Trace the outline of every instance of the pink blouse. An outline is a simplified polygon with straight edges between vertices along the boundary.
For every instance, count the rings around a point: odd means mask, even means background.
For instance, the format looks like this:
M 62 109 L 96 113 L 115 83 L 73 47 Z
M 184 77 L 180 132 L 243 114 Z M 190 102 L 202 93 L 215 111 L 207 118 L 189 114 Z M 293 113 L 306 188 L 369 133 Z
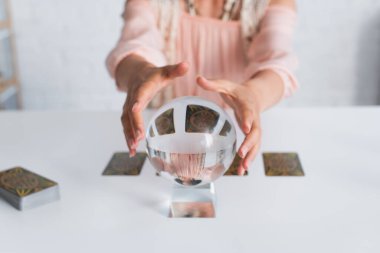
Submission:
M 260 24 L 259 29 L 247 51 L 244 47 L 244 42 L 241 33 L 240 21 L 224 21 L 212 18 L 195 16 L 182 12 L 177 32 L 176 55 L 178 62 L 185 61 L 189 63 L 189 71 L 182 77 L 174 79 L 174 96 L 185 96 L 190 95 L 199 96 L 215 102 L 224 107 L 225 105 L 218 93 L 206 91 L 197 85 L 195 80 L 197 75 L 202 75 L 208 78 L 225 79 L 239 83 L 243 83 L 261 70 L 270 69 L 279 75 L 283 81 L 285 88 L 284 96 L 290 96 L 298 86 L 296 79 L 293 72 L 298 62 L 291 51 L 291 44 L 293 31 L 296 19 L 296 13 L 291 9 L 280 6 L 269 6 Z M 118 64 L 123 58 L 132 53 L 138 54 L 157 66 L 163 66 L 168 63 L 163 54 L 164 41 L 157 27 L 155 12 L 147 1 L 129 0 L 123 15 L 125 22 L 121 37 L 116 46 L 109 55 L 107 59 L 107 66 L 110 73 L 113 77 Z

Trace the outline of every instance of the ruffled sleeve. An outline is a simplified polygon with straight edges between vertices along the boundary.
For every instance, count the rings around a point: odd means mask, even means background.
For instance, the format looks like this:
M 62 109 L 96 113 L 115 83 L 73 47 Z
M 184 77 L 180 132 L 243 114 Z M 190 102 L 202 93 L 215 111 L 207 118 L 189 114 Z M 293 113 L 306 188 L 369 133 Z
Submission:
M 114 49 L 111 51 L 106 60 L 107 69 L 112 77 L 115 77 L 115 72 L 118 65 L 124 58 L 133 53 L 145 58 L 149 62 L 156 66 L 162 66 L 166 65 L 166 59 L 163 53 L 164 41 L 160 32 L 157 26 L 157 19 L 156 14 L 149 2 L 146 0 L 128 0 L 127 2 L 122 16 L 124 20 L 124 24 L 122 30 L 121 35 Z
M 293 72 L 296 68 L 298 63 L 297 59 L 292 51 L 292 41 L 296 19 L 296 12 L 286 7 L 276 5 L 268 7 L 268 8 L 260 23 L 259 29 L 250 46 L 248 52 L 248 57 L 249 63 L 245 73 L 247 80 L 260 71 L 265 70 L 271 70 L 278 74 L 282 80 L 285 87 L 283 96 L 286 97 L 291 95 L 298 87 L 298 83 Z

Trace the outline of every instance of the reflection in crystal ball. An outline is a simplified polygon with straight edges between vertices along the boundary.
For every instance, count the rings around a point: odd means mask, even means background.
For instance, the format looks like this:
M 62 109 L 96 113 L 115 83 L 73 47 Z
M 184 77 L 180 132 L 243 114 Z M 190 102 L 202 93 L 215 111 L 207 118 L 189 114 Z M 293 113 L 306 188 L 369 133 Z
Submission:
M 224 174 L 232 162 L 236 151 L 236 133 L 233 123 L 230 118 L 224 110 L 212 102 L 196 97 L 180 97 L 161 107 L 153 116 L 147 128 L 146 138 L 147 144 L 147 151 L 149 159 L 154 168 L 163 176 L 183 186 L 197 186 L 212 182 Z

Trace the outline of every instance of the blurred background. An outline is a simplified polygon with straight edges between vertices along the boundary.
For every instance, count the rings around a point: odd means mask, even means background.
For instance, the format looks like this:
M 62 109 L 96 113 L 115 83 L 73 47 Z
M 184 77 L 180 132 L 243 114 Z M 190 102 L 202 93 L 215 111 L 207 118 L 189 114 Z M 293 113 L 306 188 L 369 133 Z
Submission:
M 0 109 L 14 109 L 20 106 L 24 109 L 43 110 L 121 110 L 125 95 L 117 92 L 113 80 L 109 77 L 105 67 L 105 58 L 118 39 L 122 23 L 121 15 L 125 0 L 0 0 Z M 298 12 L 299 17 L 294 44 L 300 63 L 297 74 L 301 87 L 295 96 L 284 101 L 280 106 L 327 106 L 376 105 L 380 104 L 380 0 L 320 0 L 316 1 L 298 0 Z

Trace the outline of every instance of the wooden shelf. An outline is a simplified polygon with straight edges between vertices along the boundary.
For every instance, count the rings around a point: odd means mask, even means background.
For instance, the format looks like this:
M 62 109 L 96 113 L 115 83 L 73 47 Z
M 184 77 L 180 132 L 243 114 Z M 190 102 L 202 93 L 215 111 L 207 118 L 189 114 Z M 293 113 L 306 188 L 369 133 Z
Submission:
M 4 85 L 0 85 L 0 104 L 4 103 L 9 99 L 14 96 L 17 95 L 18 90 L 17 87 L 10 82 L 9 83 Z
M 6 80 L 0 78 L 0 110 L 9 107 L 7 106 L 2 106 L 2 103 L 9 104 L 9 99 L 16 96 L 16 104 L 15 102 L 16 107 L 20 109 L 22 106 L 20 92 L 20 85 L 18 81 L 18 72 L 16 58 L 16 53 L 14 40 L 12 32 L 12 24 L 10 10 L 10 0 L 0 0 L 0 1 L 4 1 L 5 12 L 5 19 L 0 20 L 0 44 L 5 43 L 10 43 L 10 60 L 9 64 L 12 64 L 12 68 L 13 78 Z M 0 53 L 0 57 L 4 57 L 1 52 Z M 6 61 L 9 58 L 5 58 Z M 8 108 L 13 108 L 13 106 Z
M 18 82 L 17 78 L 15 77 L 13 77 L 9 79 L 0 79 L 0 87 L 3 86 L 17 84 Z

